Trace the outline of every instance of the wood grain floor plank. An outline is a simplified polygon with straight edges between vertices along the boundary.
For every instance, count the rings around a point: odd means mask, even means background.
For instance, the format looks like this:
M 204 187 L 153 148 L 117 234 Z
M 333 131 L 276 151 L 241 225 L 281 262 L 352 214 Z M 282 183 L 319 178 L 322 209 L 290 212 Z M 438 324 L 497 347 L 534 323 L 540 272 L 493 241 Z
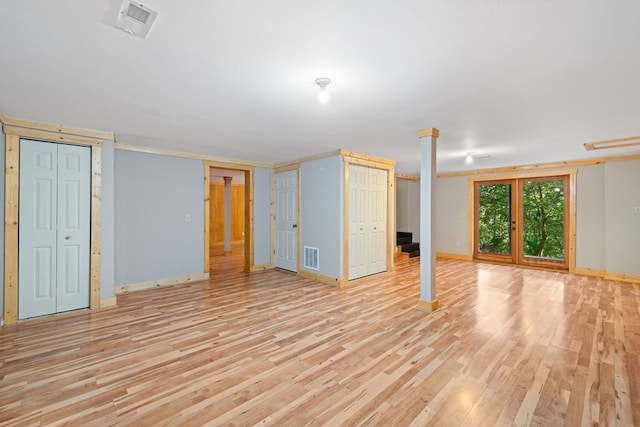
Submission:
M 28 321 L 0 330 L 0 426 L 50 425 L 125 426 L 206 425 L 347 426 L 640 425 L 640 286 L 569 274 L 455 260 L 437 260 L 439 310 L 429 315 L 416 310 L 419 294 L 419 259 L 398 259 L 396 271 L 365 278 L 346 288 L 335 288 L 278 270 L 242 273 L 242 252 L 235 249 L 233 256 L 213 256 L 211 280 L 119 295 L 117 308 Z

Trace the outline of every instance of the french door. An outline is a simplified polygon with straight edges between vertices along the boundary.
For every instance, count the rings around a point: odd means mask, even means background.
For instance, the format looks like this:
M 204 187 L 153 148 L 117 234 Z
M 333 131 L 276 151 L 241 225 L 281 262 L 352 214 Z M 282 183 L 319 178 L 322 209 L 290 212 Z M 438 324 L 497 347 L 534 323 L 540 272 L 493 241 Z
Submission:
M 565 175 L 485 181 L 475 181 L 474 186 L 474 259 L 559 269 L 569 269 L 568 251 L 569 247 L 570 175 Z

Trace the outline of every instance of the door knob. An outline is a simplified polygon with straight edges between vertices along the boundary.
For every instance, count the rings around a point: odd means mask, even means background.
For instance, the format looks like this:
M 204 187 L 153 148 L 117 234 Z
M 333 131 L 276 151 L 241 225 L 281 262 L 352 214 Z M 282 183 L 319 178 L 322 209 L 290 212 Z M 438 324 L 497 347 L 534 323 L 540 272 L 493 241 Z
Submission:
M 293 224 L 292 227 L 292 228 L 296 228 L 299 226 L 297 224 Z
M 71 236 L 67 236 L 66 235 L 65 240 L 70 240 Z

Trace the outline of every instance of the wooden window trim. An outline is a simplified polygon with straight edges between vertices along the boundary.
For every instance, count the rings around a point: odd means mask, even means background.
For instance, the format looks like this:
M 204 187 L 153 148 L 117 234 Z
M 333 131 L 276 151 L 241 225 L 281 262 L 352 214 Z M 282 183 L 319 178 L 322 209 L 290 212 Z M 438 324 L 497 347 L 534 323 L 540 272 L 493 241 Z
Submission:
M 468 250 L 469 256 L 473 257 L 475 248 L 475 223 L 476 219 L 475 204 L 475 183 L 477 182 L 513 179 L 541 178 L 568 175 L 569 187 L 568 238 L 568 248 L 567 252 L 568 270 L 570 273 L 574 273 L 576 269 L 576 235 L 577 205 L 576 198 L 577 188 L 576 186 L 578 169 L 566 169 L 561 170 L 540 171 L 517 173 L 497 174 L 482 176 L 472 176 L 468 178 Z

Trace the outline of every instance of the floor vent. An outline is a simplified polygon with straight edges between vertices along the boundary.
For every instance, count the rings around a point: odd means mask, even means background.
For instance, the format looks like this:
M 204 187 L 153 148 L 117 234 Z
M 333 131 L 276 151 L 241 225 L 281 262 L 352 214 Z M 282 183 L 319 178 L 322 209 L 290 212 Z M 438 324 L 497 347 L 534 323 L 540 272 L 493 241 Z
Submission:
M 315 270 L 319 270 L 319 249 L 317 248 L 304 246 L 304 267 L 310 269 Z

